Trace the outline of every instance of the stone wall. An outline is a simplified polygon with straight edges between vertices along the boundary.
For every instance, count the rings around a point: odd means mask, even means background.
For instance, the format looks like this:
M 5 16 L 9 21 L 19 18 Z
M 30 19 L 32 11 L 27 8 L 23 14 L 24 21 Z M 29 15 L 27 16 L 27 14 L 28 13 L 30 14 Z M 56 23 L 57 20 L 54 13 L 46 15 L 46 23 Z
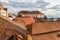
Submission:
M 7 18 L 3 17 L 0 17 L 0 40 L 7 40 L 11 35 L 18 34 L 22 35 L 25 39 L 26 40 L 27 34 L 27 33 L 26 29 L 20 26 L 15 24 L 15 22 L 11 21 L 10 22 Z

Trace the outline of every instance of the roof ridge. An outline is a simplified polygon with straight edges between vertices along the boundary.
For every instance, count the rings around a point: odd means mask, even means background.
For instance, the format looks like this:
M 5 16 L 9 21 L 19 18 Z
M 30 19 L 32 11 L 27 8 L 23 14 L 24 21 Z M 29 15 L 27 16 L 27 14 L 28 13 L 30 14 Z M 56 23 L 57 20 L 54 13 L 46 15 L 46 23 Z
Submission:
M 31 34 L 32 35 L 39 35 L 48 34 L 56 32 L 60 32 L 60 30 L 53 30 L 55 31 L 43 32 L 43 33 Z

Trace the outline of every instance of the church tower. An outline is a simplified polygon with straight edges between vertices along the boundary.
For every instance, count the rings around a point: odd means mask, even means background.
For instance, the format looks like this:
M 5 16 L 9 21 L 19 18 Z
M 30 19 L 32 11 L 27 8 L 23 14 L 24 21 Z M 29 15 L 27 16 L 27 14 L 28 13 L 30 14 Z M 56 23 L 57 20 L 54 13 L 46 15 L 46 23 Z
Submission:
M 8 17 L 7 8 L 4 8 L 0 2 L 0 16 Z

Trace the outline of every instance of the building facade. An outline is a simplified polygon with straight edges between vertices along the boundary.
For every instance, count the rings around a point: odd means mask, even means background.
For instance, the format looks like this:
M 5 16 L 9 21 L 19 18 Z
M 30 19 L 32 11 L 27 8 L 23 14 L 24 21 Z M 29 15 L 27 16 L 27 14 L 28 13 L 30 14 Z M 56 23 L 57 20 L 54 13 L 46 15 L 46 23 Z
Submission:
M 4 8 L 0 2 L 0 16 L 8 17 L 7 8 Z
M 60 23 L 58 22 L 39 22 L 32 24 L 32 25 L 27 27 L 28 30 L 30 35 L 31 35 L 32 39 L 33 40 L 60 40 Z
M 27 17 L 30 18 L 28 17 L 37 18 L 45 18 L 45 15 L 42 13 L 38 11 L 22 11 L 18 12 L 18 15 L 22 17 Z
M 1 15 L 0 20 L 0 40 L 27 40 L 27 28 L 26 30 L 25 26 L 21 25 L 22 24 L 18 24 L 15 22 L 10 20 L 5 17 L 2 17 Z

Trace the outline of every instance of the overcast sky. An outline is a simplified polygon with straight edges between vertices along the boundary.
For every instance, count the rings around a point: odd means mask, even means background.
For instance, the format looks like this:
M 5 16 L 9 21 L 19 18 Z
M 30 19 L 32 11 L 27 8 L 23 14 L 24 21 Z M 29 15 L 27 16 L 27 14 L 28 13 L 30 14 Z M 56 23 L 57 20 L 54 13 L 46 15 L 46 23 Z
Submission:
M 16 13 L 22 10 L 27 10 L 31 11 L 32 10 L 36 10 L 37 12 L 37 10 L 42 12 L 45 13 L 46 16 L 49 17 L 56 17 L 54 18 L 59 17 L 60 17 L 60 0 L 0 0 L 0 1 L 4 7 L 8 8 L 8 12 L 12 13 Z

